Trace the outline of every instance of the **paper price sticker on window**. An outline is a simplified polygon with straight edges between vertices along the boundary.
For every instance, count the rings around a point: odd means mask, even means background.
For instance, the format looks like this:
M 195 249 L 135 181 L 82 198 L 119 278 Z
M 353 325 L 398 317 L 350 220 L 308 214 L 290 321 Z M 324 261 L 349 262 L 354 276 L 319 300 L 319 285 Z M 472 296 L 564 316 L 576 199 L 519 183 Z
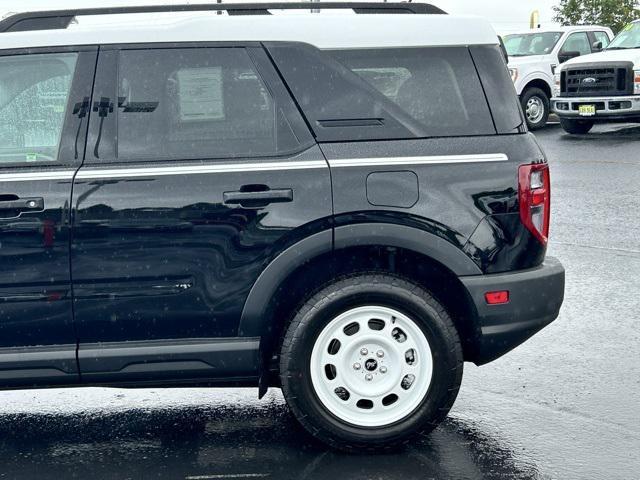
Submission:
M 177 71 L 180 121 L 184 122 L 220 120 L 224 119 L 223 81 L 221 67 L 186 69 Z

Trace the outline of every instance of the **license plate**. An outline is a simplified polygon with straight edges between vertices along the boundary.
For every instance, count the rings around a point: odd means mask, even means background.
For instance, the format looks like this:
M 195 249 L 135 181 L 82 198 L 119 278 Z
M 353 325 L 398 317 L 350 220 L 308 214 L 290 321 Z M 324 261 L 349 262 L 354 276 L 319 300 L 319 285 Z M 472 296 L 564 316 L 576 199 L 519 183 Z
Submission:
M 579 105 L 579 115 L 584 116 L 592 116 L 596 114 L 596 109 L 595 105 Z

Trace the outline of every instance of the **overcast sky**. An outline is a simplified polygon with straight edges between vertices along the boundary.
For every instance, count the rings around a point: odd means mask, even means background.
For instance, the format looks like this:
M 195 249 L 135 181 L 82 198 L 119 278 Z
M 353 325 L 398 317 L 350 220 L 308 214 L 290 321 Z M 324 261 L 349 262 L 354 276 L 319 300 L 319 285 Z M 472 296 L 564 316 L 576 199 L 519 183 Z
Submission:
M 497 30 L 504 30 L 528 28 L 530 15 L 534 10 L 538 10 L 540 15 L 540 21 L 543 26 L 549 26 L 553 25 L 552 21 L 553 15 L 552 6 L 560 2 L 556 0 L 443 0 L 432 0 L 433 3 L 449 13 L 482 15 L 488 18 Z
M 489 19 L 499 33 L 506 32 L 517 29 L 528 28 L 530 13 L 537 9 L 540 13 L 540 20 L 543 26 L 552 25 L 552 7 L 558 0 L 433 0 L 431 2 L 450 13 L 482 15 Z M 206 3 L 207 0 L 196 0 L 191 2 L 182 0 L 31 0 L 0 0 L 0 16 L 12 11 L 39 10 L 100 6 L 146 4 L 183 3 Z

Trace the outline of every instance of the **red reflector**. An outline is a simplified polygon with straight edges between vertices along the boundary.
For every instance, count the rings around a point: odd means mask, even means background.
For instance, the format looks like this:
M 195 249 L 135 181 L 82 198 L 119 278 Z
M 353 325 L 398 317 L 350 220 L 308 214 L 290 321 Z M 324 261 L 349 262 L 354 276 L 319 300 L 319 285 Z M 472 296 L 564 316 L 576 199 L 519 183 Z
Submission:
M 504 304 L 509 302 L 509 291 L 498 291 L 494 292 L 489 292 L 485 293 L 485 297 L 487 304 L 492 305 L 500 304 Z

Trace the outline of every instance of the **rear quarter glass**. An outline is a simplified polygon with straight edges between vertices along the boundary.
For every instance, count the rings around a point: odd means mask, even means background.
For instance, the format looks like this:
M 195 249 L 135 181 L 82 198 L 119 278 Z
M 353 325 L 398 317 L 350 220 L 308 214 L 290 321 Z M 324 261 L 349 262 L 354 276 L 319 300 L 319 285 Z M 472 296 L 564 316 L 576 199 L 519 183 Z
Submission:
M 516 91 L 499 48 L 495 46 L 471 46 L 470 50 L 480 78 L 492 115 L 496 130 L 498 134 L 512 134 L 526 132 L 526 126 Z
M 438 47 L 319 50 L 308 45 L 291 43 L 269 43 L 267 47 L 318 140 L 322 142 L 399 139 L 489 135 L 496 133 L 480 80 L 467 47 Z

